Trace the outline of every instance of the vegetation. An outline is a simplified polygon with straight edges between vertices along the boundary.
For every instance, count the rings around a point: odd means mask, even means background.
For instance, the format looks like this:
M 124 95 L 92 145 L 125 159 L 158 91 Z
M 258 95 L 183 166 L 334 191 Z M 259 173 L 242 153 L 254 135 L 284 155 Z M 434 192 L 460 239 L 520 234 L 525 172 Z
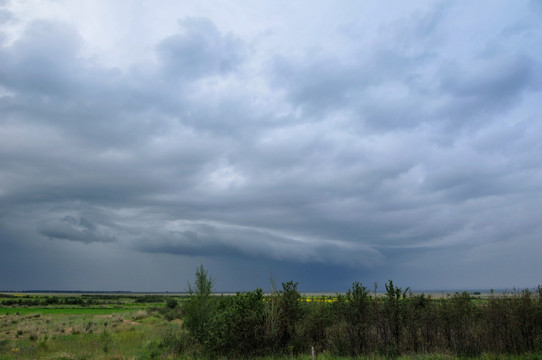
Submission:
M 183 304 L 182 318 L 184 323 L 169 348 L 179 356 L 210 357 L 300 356 L 308 353 L 313 346 L 318 353 L 338 357 L 371 357 L 428 356 L 436 354 L 461 357 L 542 355 L 542 287 L 538 287 L 536 293 L 526 290 L 518 291 L 498 297 L 492 296 L 484 301 L 477 300 L 468 293 L 457 293 L 442 299 L 412 294 L 408 288 L 402 289 L 390 281 L 385 286 L 386 291 L 383 296 L 371 296 L 369 289 L 355 282 L 345 295 L 338 294 L 333 301 L 323 298 L 304 301 L 294 281 L 282 283 L 282 289 L 273 291 L 269 296 L 264 296 L 261 289 L 229 296 L 212 296 L 212 280 L 201 266 L 196 273 L 195 288 L 190 288 L 191 298 Z
M 297 282 L 286 282 L 269 294 L 264 294 L 261 289 L 230 295 L 213 294 L 214 281 L 202 266 L 196 270 L 195 282 L 188 285 L 189 295 L 100 295 L 92 296 L 74 295 L 0 294 L 0 359 L 140 359 L 179 358 L 309 358 L 312 346 L 320 359 L 361 358 L 485 358 L 542 358 L 542 287 L 532 290 L 523 290 L 482 299 L 467 293 L 458 293 L 437 299 L 421 294 L 413 294 L 389 281 L 385 287 L 385 293 L 377 295 L 358 282 L 344 293 L 333 296 L 305 297 L 299 293 Z

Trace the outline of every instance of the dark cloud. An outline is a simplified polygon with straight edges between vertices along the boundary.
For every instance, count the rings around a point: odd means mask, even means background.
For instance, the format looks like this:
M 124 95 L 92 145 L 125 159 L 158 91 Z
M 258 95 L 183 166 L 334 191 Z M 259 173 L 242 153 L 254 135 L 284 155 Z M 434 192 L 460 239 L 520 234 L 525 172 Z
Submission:
M 280 281 L 297 280 L 305 290 L 343 290 L 357 279 L 369 284 L 393 278 L 417 288 L 467 286 L 495 279 L 487 273 L 495 271 L 503 276 L 501 286 L 530 284 L 536 277 L 504 274 L 498 264 L 513 254 L 509 268 L 516 264 L 526 271 L 536 266 L 530 254 L 539 253 L 539 195 L 541 190 L 538 106 L 540 98 L 540 56 L 530 48 L 541 28 L 520 14 L 504 24 L 487 23 L 492 35 L 481 33 L 475 41 L 465 37 L 453 17 L 470 6 L 445 3 L 414 11 L 372 30 L 372 39 L 363 38 L 364 25 L 354 22 L 336 29 L 348 52 L 321 49 L 301 49 L 295 56 L 287 51 L 266 52 L 259 43 L 226 31 L 207 18 L 190 17 L 179 20 L 179 31 L 164 37 L 154 45 L 155 60 L 123 68 L 107 67 L 86 54 L 87 44 L 73 24 L 40 20 L 30 22 L 16 38 L 0 47 L 0 209 L 1 271 L 30 261 L 35 265 L 9 280 L 2 280 L 0 287 L 33 286 L 116 289 L 181 290 L 197 264 L 203 263 L 222 281 L 220 288 L 232 290 L 265 285 L 270 273 Z M 45 275 L 34 281 L 31 273 L 52 265 Z M 505 33 L 511 22 L 521 24 L 519 33 Z M 85 274 L 80 281 L 69 273 Z M 176 281 L 163 275 L 177 273 Z M 100 267 L 88 270 L 96 260 Z
M 377 251 L 368 246 L 343 242 L 317 239 L 301 239 L 252 228 L 228 225 L 197 223 L 186 223 L 170 224 L 179 227 L 179 230 L 171 230 L 161 236 L 156 240 L 145 238 L 137 246 L 141 251 L 172 253 L 188 255 L 227 256 L 231 257 L 242 256 L 249 258 L 260 258 L 297 263 L 324 263 L 341 264 L 347 266 L 366 266 L 381 262 L 381 256 Z
M 77 219 L 72 216 L 67 215 L 58 221 L 54 222 L 49 222 L 36 229 L 38 233 L 46 237 L 53 239 L 76 241 L 87 243 L 96 242 L 111 242 L 115 239 L 99 230 L 95 224 L 83 217 Z

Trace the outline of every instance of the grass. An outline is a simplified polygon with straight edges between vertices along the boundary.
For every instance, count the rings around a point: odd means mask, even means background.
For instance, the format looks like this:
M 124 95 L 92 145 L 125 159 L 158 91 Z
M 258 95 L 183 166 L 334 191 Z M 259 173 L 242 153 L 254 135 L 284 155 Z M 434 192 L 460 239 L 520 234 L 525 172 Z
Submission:
M 0 306 L 0 360 L 23 359 L 79 360 L 104 359 L 191 359 L 178 354 L 169 354 L 164 344 L 165 335 L 181 332 L 181 324 L 179 320 L 169 321 L 152 308 L 166 307 L 166 302 L 138 302 L 132 297 L 110 297 L 94 297 L 95 304 L 80 306 L 63 304 L 28 306 Z M 542 354 L 524 354 L 520 356 L 487 354 L 483 354 L 472 359 L 486 360 L 509 359 L 542 359 Z M 397 357 L 400 359 L 419 359 L 423 360 L 436 359 L 457 359 L 450 354 L 423 354 Z M 36 300 L 43 303 L 52 295 L 28 295 L 7 296 L 3 298 L 0 293 L 0 299 L 11 299 Z M 307 296 L 302 299 L 306 302 L 320 302 L 329 303 L 337 301 L 337 296 Z M 332 356 L 328 354 L 318 354 L 317 359 L 324 360 L 354 358 Z M 356 359 L 385 359 L 380 354 Z M 311 355 L 298 355 L 294 359 L 311 359 Z M 259 358 L 262 359 L 284 359 L 289 357 L 281 356 Z M 486 303 L 488 299 L 475 299 L 477 304 Z M 63 301 L 62 296 L 54 295 Z M 179 303 L 185 298 L 179 297 Z
M 167 323 L 148 313 L 144 315 L 141 310 L 137 311 L 103 312 L 110 309 L 31 309 L 35 313 L 0 315 L 0 359 L 139 359 L 152 358 L 152 354 L 159 355 L 159 345 L 165 326 L 181 326 L 176 322 Z M 58 310 L 44 314 L 43 310 Z M 69 310 L 69 312 L 60 312 L 60 310 Z
M 49 359 L 53 360 L 84 359 L 173 359 L 178 357 L 165 353 L 161 344 L 165 331 L 178 331 L 182 324 L 177 320 L 169 322 L 150 311 L 122 309 L 91 309 L 83 308 L 55 309 L 26 308 L 17 310 L 32 310 L 33 312 L 14 314 L 0 313 L 0 360 L 23 359 Z M 498 356 L 489 354 L 473 358 L 483 360 L 542 359 L 542 355 Z M 440 359 L 451 360 L 457 357 L 445 354 L 402 356 L 398 358 L 406 360 L 415 359 L 425 360 Z M 336 357 L 325 354 L 318 354 L 317 359 L 321 360 L 342 359 L 354 359 L 346 357 Z M 303 360 L 311 359 L 310 355 L 301 355 L 293 358 Z M 386 359 L 375 355 L 356 359 Z M 275 357 L 263 357 L 259 359 L 285 359 L 284 355 Z M 58 310 L 55 312 L 46 313 L 42 310 Z M 118 310 L 115 312 L 103 313 L 107 310 Z M 187 359 L 191 357 L 181 357 Z
M 137 302 L 134 296 L 98 296 L 92 297 L 93 304 L 75 305 L 66 304 L 66 299 L 74 299 L 73 295 L 68 296 L 44 294 L 20 295 L 0 295 L 0 301 L 21 300 L 23 305 L 0 306 L 0 360 L 10 359 L 151 359 L 163 353 L 159 348 L 166 327 L 180 327 L 179 322 L 169 322 L 157 317 L 151 308 L 163 307 L 166 303 Z M 90 297 L 79 297 L 87 302 Z M 33 307 L 30 302 L 39 303 Z M 53 304 L 46 304 L 53 299 Z
M 118 308 L 60 308 L 56 307 L 52 308 L 37 308 L 33 307 L 23 308 L 14 308 L 0 307 L 0 314 L 11 315 L 19 314 L 22 315 L 38 314 L 47 315 L 54 314 L 77 315 L 108 315 L 118 313 L 134 312 L 134 309 Z

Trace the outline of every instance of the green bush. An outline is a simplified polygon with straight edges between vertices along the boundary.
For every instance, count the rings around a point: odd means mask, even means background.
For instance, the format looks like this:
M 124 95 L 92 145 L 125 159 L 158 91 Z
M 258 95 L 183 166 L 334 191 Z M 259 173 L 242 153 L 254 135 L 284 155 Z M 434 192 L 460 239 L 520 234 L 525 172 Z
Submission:
M 440 315 L 442 321 L 440 326 L 445 336 L 445 347 L 454 353 L 459 356 L 473 356 L 480 355 L 483 348 L 480 337 L 482 314 L 480 310 L 472 300 L 471 294 L 464 292 L 462 293 L 455 293 L 451 298 L 441 302 Z
M 166 307 L 170 309 L 174 309 L 177 308 L 178 304 L 178 301 L 176 299 L 172 298 L 168 298 L 166 301 Z
M 276 306 L 276 331 L 274 341 L 279 351 L 288 352 L 299 351 L 301 346 L 298 335 L 301 331 L 298 331 L 298 323 L 302 317 L 302 308 L 300 300 L 301 296 L 297 289 L 298 283 L 296 282 L 290 281 L 282 284 L 282 290 L 279 291 L 277 295 Z
M 209 324 L 209 335 L 205 342 L 205 348 L 215 354 L 245 356 L 251 356 L 263 353 L 265 346 L 264 331 L 265 321 L 264 314 L 263 293 L 261 289 L 257 289 L 252 292 L 238 293 L 232 297 L 227 296 L 219 298 L 216 312 Z
M 308 309 L 305 316 L 302 321 L 301 328 L 303 330 L 304 342 L 313 346 L 318 353 L 323 352 L 327 347 L 327 329 L 334 324 L 333 304 L 327 303 L 325 300 L 325 296 L 315 302 L 307 305 Z
M 190 296 L 187 301 L 183 304 L 183 324 L 190 334 L 199 344 L 203 345 L 208 337 L 210 328 L 209 323 L 215 311 L 216 301 L 211 297 L 214 282 L 202 265 L 195 272 L 196 279 L 194 284 L 188 284 L 188 289 Z
M 432 299 L 424 295 L 414 295 L 388 281 L 384 297 L 372 297 L 368 289 L 356 281 L 344 295 L 338 294 L 335 302 L 317 301 L 303 301 L 294 281 L 282 283 L 282 288 L 265 298 L 261 289 L 229 296 L 212 296 L 213 280 L 201 265 L 196 271 L 196 280 L 193 285 L 189 284 L 190 297 L 179 307 L 174 308 L 183 319 L 183 328 L 169 333 L 164 337 L 163 346 L 169 351 L 186 356 L 217 358 L 248 358 L 258 356 L 276 356 L 308 354 L 313 346 L 319 354 L 348 357 L 419 355 L 442 354 L 463 357 L 539 354 L 542 350 L 542 309 L 541 286 L 534 293 L 527 290 L 500 297 L 492 297 L 485 303 L 465 292 L 439 299 Z

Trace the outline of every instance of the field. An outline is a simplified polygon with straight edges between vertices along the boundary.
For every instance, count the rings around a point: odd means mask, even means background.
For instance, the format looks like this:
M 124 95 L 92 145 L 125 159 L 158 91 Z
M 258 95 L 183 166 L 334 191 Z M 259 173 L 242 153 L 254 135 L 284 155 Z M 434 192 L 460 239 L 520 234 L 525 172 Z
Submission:
M 410 294 L 390 284 L 387 292 L 374 297 L 366 288 L 356 284 L 344 294 L 298 294 L 295 282 L 289 282 L 273 294 L 264 294 L 260 291 L 223 295 L 212 294 L 209 289 L 196 289 L 192 295 L 150 294 L 0 294 L 0 359 L 169 359 L 210 358 L 311 359 L 310 348 L 315 347 L 318 359 L 370 358 L 449 359 L 466 357 L 483 359 L 542 358 L 542 291 L 534 292 L 526 290 L 504 295 L 458 293 L 434 298 L 419 294 Z
M 25 295 L 14 296 L 10 294 L 6 297 L 0 298 L 1 302 L 8 303 L 13 300 L 20 301 L 22 305 L 13 305 L 0 307 L 0 359 L 94 359 L 109 358 L 114 359 L 151 358 L 158 353 L 158 346 L 163 332 L 169 328 L 181 326 L 179 321 L 164 321 L 152 308 L 164 307 L 165 302 L 149 303 L 136 303 L 133 298 L 123 297 L 84 298 L 80 295 Z M 92 305 L 82 304 L 76 305 L 63 303 L 66 299 L 91 300 Z M 29 306 L 24 303 L 36 304 Z

